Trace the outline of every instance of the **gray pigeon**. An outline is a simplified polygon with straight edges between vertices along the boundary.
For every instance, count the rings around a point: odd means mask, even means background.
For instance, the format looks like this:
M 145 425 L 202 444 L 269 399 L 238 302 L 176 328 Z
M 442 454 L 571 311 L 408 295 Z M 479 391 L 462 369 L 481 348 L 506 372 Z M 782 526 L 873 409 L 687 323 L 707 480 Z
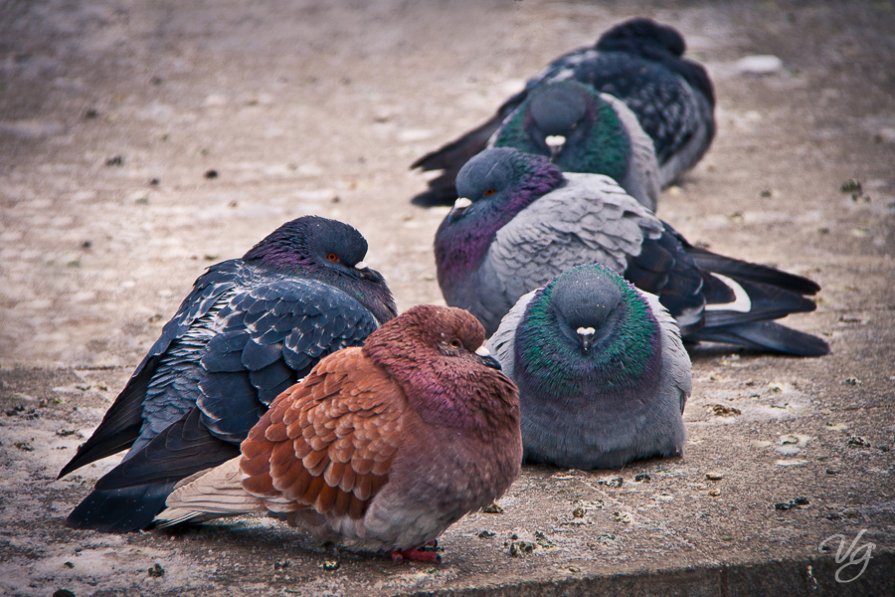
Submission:
M 382 323 L 396 316 L 396 305 L 382 276 L 362 263 L 368 243 L 355 228 L 339 222 L 309 215 L 286 223 L 256 245 L 245 256 L 213 265 L 201 276 L 96 429 L 58 476 L 130 447 L 122 462 L 98 481 L 95 488 L 66 519 L 70 526 L 113 532 L 135 531 L 150 524 L 178 480 L 239 455 L 239 444 L 276 396 L 307 374 L 320 358 L 341 348 L 358 345 Z
M 620 99 L 636 114 L 641 126 L 653 141 L 659 166 L 660 184 L 664 187 L 695 165 L 707 151 L 715 135 L 714 110 L 715 98 L 712 84 L 705 69 L 700 65 L 683 57 L 686 47 L 683 37 L 673 28 L 645 18 L 635 18 L 623 22 L 606 31 L 592 47 L 584 47 L 558 57 L 541 73 L 528 81 L 524 89 L 507 100 L 491 119 L 447 145 L 418 159 L 411 167 L 426 171 L 443 170 L 439 176 L 429 181 L 428 190 L 416 196 L 413 202 L 422 205 L 450 204 L 457 196 L 454 184 L 457 172 L 468 159 L 486 148 L 489 140 L 511 112 L 520 106 L 534 89 L 553 82 L 572 79 Z
M 522 151 L 547 156 L 564 171 L 604 174 L 616 180 L 627 192 L 650 210 L 655 211 L 660 190 L 658 168 L 652 140 L 644 133 L 635 115 L 619 100 L 573 80 L 567 80 L 536 87 L 518 108 L 508 116 L 488 145 L 494 147 L 513 147 Z
M 571 268 L 540 289 L 524 295 L 502 320 L 487 347 L 501 363 L 503 371 L 515 381 L 520 390 L 521 426 L 526 461 L 578 468 L 619 468 L 632 460 L 681 454 L 685 437 L 682 412 L 691 390 L 691 365 L 675 322 L 656 296 L 641 291 L 612 271 L 595 263 Z
M 456 186 L 461 195 L 436 232 L 435 253 L 439 283 L 448 304 L 471 310 L 492 334 L 502 317 L 522 295 L 542 285 L 574 265 L 597 262 L 624 276 L 638 287 L 657 296 L 676 319 L 685 339 L 725 342 L 760 350 L 804 356 L 825 355 L 829 349 L 824 340 L 775 324 L 773 320 L 795 312 L 813 311 L 817 305 L 805 296 L 820 290 L 813 281 L 771 268 L 724 257 L 693 246 L 621 189 L 612 179 L 599 174 L 563 173 L 545 157 L 502 148 L 486 150 L 468 162 L 459 173 Z

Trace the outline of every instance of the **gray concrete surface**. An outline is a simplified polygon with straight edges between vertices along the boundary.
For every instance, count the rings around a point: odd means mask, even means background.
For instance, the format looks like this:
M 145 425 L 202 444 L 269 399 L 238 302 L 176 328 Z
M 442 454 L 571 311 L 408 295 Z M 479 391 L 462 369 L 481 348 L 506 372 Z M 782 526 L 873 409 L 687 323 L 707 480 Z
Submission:
M 556 2 L 132 2 L 5 1 L 0 14 L 0 593 L 46 595 L 63 588 L 78 594 L 383 594 L 451 591 L 505 594 L 892 594 L 895 533 L 893 366 L 893 217 L 895 210 L 895 10 L 892 2 L 626 3 Z M 639 13 L 678 26 L 717 84 L 719 132 L 709 156 L 677 187 L 663 194 L 659 213 L 691 239 L 725 253 L 811 276 L 823 285 L 818 312 L 791 318 L 790 324 L 828 338 L 833 355 L 804 360 L 703 350 L 694 359 L 694 393 L 684 413 L 689 435 L 684 458 L 640 463 L 618 472 L 581 472 L 529 467 L 501 503 L 503 514 L 474 513 L 444 533 L 444 563 L 437 568 L 341 553 L 337 571 L 322 568 L 334 556 L 313 550 L 301 535 L 270 520 L 246 518 L 171 536 L 155 532 L 114 536 L 68 530 L 62 519 L 115 459 L 109 458 L 58 482 L 54 475 L 95 425 L 197 275 L 212 261 L 237 256 L 283 221 L 310 212 L 343 219 L 359 227 L 370 241 L 369 263 L 384 272 L 402 307 L 439 300 L 430 241 L 444 210 L 423 211 L 407 203 L 424 181 L 406 167 L 417 156 L 482 120 L 528 76 L 560 52 L 592 42 L 610 23 Z M 783 67 L 764 76 L 741 72 L 738 60 L 763 53 L 780 57 Z M 853 197 L 839 188 L 850 177 L 862 182 L 863 194 Z M 774 508 L 799 496 L 808 503 L 786 510 Z M 511 556 L 513 541 L 534 547 Z

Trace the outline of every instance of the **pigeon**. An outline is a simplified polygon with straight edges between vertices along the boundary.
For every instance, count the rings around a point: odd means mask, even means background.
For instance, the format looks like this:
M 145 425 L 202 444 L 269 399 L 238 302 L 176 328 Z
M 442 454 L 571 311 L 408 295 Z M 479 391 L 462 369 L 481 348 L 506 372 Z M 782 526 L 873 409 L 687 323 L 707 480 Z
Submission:
M 714 110 L 715 99 L 713 87 L 705 68 L 683 56 L 687 46 L 680 33 L 671 27 L 646 18 L 635 18 L 623 22 L 606 31 L 592 47 L 580 48 L 558 57 L 539 74 L 527 82 L 523 90 L 508 99 L 491 119 L 447 145 L 418 159 L 410 166 L 424 171 L 443 170 L 441 174 L 428 182 L 428 190 L 414 197 L 413 202 L 420 205 L 449 205 L 457 196 L 454 183 L 457 172 L 468 159 L 485 149 L 492 136 L 512 113 L 539 87 L 553 82 L 571 79 L 618 98 L 636 115 L 643 129 L 653 142 L 659 168 L 659 181 L 662 188 L 669 185 L 698 162 L 709 148 L 715 133 Z
M 643 131 L 635 115 L 619 100 L 572 79 L 548 84 L 535 88 L 524 101 L 504 122 L 489 142 L 489 147 L 512 147 L 530 153 L 548 156 L 564 171 L 605 174 L 616 180 L 627 192 L 650 210 L 655 211 L 660 190 L 656 157 L 652 141 Z
M 251 512 L 268 512 L 306 530 L 321 541 L 340 542 L 353 548 L 390 552 L 394 559 L 439 560 L 435 553 L 426 549 L 443 530 L 467 513 L 482 508 L 504 493 L 520 472 L 522 452 L 517 388 L 500 370 L 500 363 L 483 351 L 484 331 L 474 316 L 460 309 L 420 304 L 372 332 L 362 347 L 346 348 L 321 360 L 304 380 L 282 393 L 241 444 L 241 456 L 183 482 L 167 499 L 168 508 L 156 518 L 161 526 Z
M 682 413 L 691 389 L 691 364 L 675 321 L 654 295 L 639 290 L 613 271 L 596 263 L 572 267 L 544 286 L 523 296 L 503 318 L 486 346 L 500 362 L 505 373 L 517 383 L 520 395 L 521 424 L 525 461 L 574 468 L 619 468 L 636 459 L 681 455 L 685 436 Z
M 61 471 L 59 477 L 103 457 L 130 448 L 122 462 L 100 479 L 92 491 L 66 519 L 69 526 L 111 532 L 136 531 L 150 524 L 178 480 L 234 457 L 242 440 L 276 396 L 307 374 L 321 357 L 345 347 L 359 345 L 376 328 L 396 315 L 395 302 L 382 276 L 362 262 L 368 245 L 357 229 L 343 223 L 309 215 L 286 223 L 264 239 L 241 258 L 215 264 L 197 279 L 192 290 L 140 364 L 91 437 Z
M 819 285 L 808 279 L 771 268 L 718 255 L 690 245 L 684 237 L 633 199 L 611 179 L 601 174 L 563 173 L 546 158 L 507 148 L 488 149 L 466 163 L 456 178 L 460 196 L 435 233 L 435 253 L 439 285 L 448 304 L 468 309 L 480 319 L 490 335 L 501 319 L 522 295 L 544 284 L 575 264 L 597 262 L 620 274 L 641 289 L 655 294 L 676 320 L 686 340 L 730 343 L 757 350 L 804 356 L 821 356 L 830 350 L 823 340 L 785 327 L 772 321 L 788 314 L 815 310 L 816 304 L 805 296 L 819 292 Z

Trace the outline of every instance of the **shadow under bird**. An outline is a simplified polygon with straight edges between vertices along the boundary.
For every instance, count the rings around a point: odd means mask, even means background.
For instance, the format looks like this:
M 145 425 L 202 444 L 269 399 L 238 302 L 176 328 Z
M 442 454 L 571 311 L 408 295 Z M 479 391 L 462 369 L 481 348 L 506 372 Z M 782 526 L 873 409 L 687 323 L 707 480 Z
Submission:
M 78 450 L 59 476 L 102 458 L 129 448 L 122 462 L 105 475 L 67 518 L 69 526 L 111 532 L 125 532 L 147 527 L 160 510 L 177 481 L 236 456 L 239 444 L 276 396 L 307 374 L 320 358 L 345 347 L 359 345 L 378 326 L 396 315 L 395 303 L 383 277 L 363 262 L 368 243 L 356 229 L 340 222 L 308 215 L 288 222 L 261 241 L 242 258 L 216 263 L 197 279 L 192 290 L 140 364 L 91 437 Z
M 435 247 L 438 281 L 448 304 L 468 309 L 482 321 L 488 333 L 493 333 L 502 318 L 523 294 L 541 286 L 574 265 L 596 262 L 614 270 L 643 290 L 655 294 L 676 319 L 685 340 L 725 342 L 757 350 L 804 356 L 824 355 L 830 350 L 822 339 L 793 330 L 771 321 L 791 313 L 813 311 L 817 305 L 804 295 L 816 294 L 820 287 L 811 280 L 769 267 L 721 256 L 691 245 L 677 232 L 636 201 L 606 175 L 562 173 L 549 159 L 511 149 L 488 149 L 469 161 L 458 174 L 457 188 L 461 195 L 436 232 Z
M 652 139 L 659 169 L 659 185 L 667 186 L 697 163 L 707 151 L 715 135 L 714 109 L 715 98 L 712 84 L 705 69 L 697 63 L 685 58 L 686 44 L 680 33 L 673 28 L 645 18 L 635 18 L 623 22 L 606 31 L 593 46 L 577 49 L 555 59 L 538 75 L 528 81 L 524 89 L 504 102 L 491 119 L 452 142 L 418 159 L 411 167 L 427 171 L 442 170 L 441 174 L 428 182 L 428 189 L 412 200 L 419 205 L 449 205 L 457 196 L 454 184 L 457 172 L 468 159 L 485 149 L 495 133 L 537 88 L 559 81 L 573 80 L 619 99 L 635 114 L 643 130 Z
M 372 333 L 361 348 L 348 348 L 322 359 L 306 378 L 279 396 L 241 445 L 241 456 L 183 482 L 170 496 L 158 520 L 164 527 L 186 521 L 255 512 L 274 514 L 307 531 L 322 541 L 340 542 L 356 548 L 390 552 L 393 559 L 438 560 L 437 554 L 427 548 L 447 527 L 467 513 L 483 507 L 504 493 L 519 474 L 522 454 L 517 390 L 492 357 L 481 354 L 485 331 L 470 313 L 459 309 L 424 305 L 411 308 Z
M 539 289 L 524 295 L 502 320 L 487 346 L 501 363 L 503 371 L 518 384 L 520 399 L 522 435 L 525 461 L 577 468 L 620 468 L 632 460 L 681 454 L 685 437 L 682 413 L 691 389 L 691 364 L 674 320 L 654 295 L 641 291 L 612 271 L 596 263 L 573 267 Z

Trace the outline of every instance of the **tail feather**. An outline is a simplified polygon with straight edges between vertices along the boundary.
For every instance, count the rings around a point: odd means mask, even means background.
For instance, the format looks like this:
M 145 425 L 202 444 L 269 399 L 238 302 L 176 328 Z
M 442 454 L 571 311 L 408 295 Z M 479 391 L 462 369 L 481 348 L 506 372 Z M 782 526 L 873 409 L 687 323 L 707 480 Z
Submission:
M 457 197 L 455 182 L 456 176 L 462 166 L 472 157 L 485 149 L 491 136 L 499 127 L 503 118 L 502 113 L 498 112 L 486 122 L 453 141 L 436 150 L 421 157 L 411 165 L 412 169 L 417 168 L 425 171 L 444 170 L 439 176 L 429 181 L 427 190 L 414 197 L 413 203 L 421 206 L 444 205 L 450 205 Z
M 150 526 L 155 516 L 164 508 L 166 498 L 175 486 L 175 482 L 147 484 L 115 489 L 96 489 L 83 500 L 70 514 L 66 520 L 68 526 L 78 529 L 91 529 L 103 532 L 120 533 L 138 530 Z
M 765 352 L 770 351 L 794 356 L 807 357 L 823 356 L 830 352 L 829 345 L 822 339 L 807 333 L 800 332 L 771 321 L 753 321 L 744 323 L 711 328 L 705 328 L 688 336 L 688 340 L 697 341 L 707 341 L 728 343 Z
M 160 527 L 167 527 L 189 521 L 207 520 L 212 518 L 256 512 L 265 512 L 266 508 L 261 500 L 246 492 L 241 485 L 242 474 L 239 465 L 239 458 L 234 458 L 215 468 L 192 476 L 181 481 L 167 499 L 165 510 L 158 514 L 155 521 Z
M 723 275 L 713 273 L 705 276 L 704 292 L 706 300 L 704 327 L 709 328 L 762 320 L 772 320 L 794 313 L 812 311 L 816 309 L 816 303 L 800 294 L 769 284 L 740 279 L 736 280 Z
M 139 435 L 142 425 L 142 404 L 157 358 L 153 357 L 147 361 L 138 375 L 133 378 L 119 395 L 104 416 L 100 424 L 88 440 L 79 447 L 75 455 L 61 470 L 57 478 L 61 478 L 76 469 L 130 447 Z
M 691 246 L 687 246 L 687 253 L 701 269 L 711 272 L 721 274 L 739 280 L 744 280 L 771 285 L 802 295 L 814 295 L 821 289 L 818 284 L 807 278 L 782 271 L 775 268 L 722 256 L 708 251 Z

